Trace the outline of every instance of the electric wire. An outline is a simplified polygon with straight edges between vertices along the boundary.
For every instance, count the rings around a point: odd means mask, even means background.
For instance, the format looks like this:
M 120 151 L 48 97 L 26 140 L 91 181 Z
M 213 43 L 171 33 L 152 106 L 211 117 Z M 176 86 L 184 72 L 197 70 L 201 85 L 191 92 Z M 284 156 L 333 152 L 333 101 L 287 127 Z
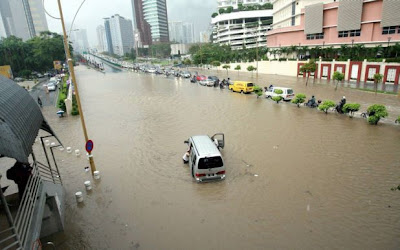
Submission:
M 60 20 L 62 18 L 56 17 L 55 17 L 49 14 L 46 9 L 45 7 L 44 0 L 42 0 L 42 2 L 43 8 L 46 14 L 51 17 L 51 18 Z

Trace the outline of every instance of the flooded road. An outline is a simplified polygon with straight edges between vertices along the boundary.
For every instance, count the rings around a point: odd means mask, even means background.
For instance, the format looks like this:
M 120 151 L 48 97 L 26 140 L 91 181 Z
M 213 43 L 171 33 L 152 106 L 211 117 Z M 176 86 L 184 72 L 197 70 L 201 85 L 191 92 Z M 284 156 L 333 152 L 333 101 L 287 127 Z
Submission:
M 319 249 L 400 249 L 400 193 L 389 190 L 400 183 L 400 128 L 387 122 L 371 127 L 365 120 L 332 113 L 327 115 L 316 110 L 285 103 L 278 104 L 266 99 L 193 84 L 188 80 L 129 72 L 103 74 L 80 66 L 76 71 L 89 136 L 94 142 L 94 161 L 103 178 L 95 183 L 94 190 L 85 196 L 85 204 L 76 206 L 74 192 L 84 189 L 83 182 L 92 177 L 82 169 L 89 164 L 84 158 L 57 152 L 63 179 L 68 195 L 65 233 L 51 238 L 59 249 Z M 225 132 L 226 145 L 222 152 L 227 170 L 226 181 L 202 184 L 195 183 L 181 157 L 187 148 L 183 141 L 195 134 L 211 134 Z M 302 79 L 274 76 L 261 76 L 259 85 L 292 86 L 297 93 L 315 94 L 317 98 L 339 100 L 345 94 L 349 102 L 359 102 L 366 109 L 368 99 L 386 104 L 392 119 L 400 113 L 400 103 L 396 96 L 382 95 L 340 88 L 335 92 L 332 85 L 320 84 L 305 86 Z M 45 116 L 65 145 L 84 150 L 84 141 L 79 117 L 56 118 L 51 107 L 45 107 Z M 248 79 L 251 75 L 242 73 L 237 78 Z M 226 72 L 217 72 L 222 76 Z

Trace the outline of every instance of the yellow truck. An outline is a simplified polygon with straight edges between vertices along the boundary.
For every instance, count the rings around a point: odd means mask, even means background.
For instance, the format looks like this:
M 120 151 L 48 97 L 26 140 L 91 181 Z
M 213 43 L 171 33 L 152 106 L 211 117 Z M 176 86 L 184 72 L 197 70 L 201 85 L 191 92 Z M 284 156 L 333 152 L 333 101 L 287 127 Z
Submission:
M 14 78 L 13 77 L 12 71 L 10 65 L 2 65 L 4 66 L 0 66 L 0 75 L 2 75 L 10 79 Z

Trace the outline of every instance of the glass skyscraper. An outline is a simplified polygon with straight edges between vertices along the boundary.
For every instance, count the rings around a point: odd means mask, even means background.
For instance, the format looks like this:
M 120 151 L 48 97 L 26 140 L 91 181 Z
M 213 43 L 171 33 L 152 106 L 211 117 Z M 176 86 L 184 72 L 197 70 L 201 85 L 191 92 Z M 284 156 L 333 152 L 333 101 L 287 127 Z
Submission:
M 151 33 L 152 41 L 156 43 L 159 42 L 169 42 L 168 22 L 167 9 L 166 0 L 142 0 L 143 8 L 143 14 L 144 18 L 151 28 Z

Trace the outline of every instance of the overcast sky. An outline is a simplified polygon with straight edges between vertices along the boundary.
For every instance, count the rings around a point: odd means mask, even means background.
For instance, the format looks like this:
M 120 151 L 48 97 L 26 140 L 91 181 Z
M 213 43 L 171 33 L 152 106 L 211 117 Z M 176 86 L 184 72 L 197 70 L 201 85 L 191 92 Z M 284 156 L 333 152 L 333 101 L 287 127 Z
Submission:
M 75 20 L 73 29 L 86 29 L 90 46 L 96 46 L 98 43 L 96 33 L 96 27 L 101 24 L 104 25 L 103 18 L 118 14 L 128 19 L 132 20 L 132 11 L 131 0 L 86 0 L 83 4 Z M 217 4 L 217 0 L 167 0 L 168 16 L 169 21 L 181 21 L 192 22 L 194 25 L 196 39 L 198 39 L 200 31 L 207 30 L 210 24 L 211 18 L 211 14 L 216 11 Z M 74 16 L 83 0 L 61 0 L 64 18 L 67 24 L 71 25 Z M 58 5 L 56 0 L 44 0 L 45 8 L 49 14 L 55 17 L 59 17 Z M 62 32 L 61 21 L 47 16 L 48 23 L 50 31 L 60 33 Z M 68 33 L 71 26 L 66 27 Z

